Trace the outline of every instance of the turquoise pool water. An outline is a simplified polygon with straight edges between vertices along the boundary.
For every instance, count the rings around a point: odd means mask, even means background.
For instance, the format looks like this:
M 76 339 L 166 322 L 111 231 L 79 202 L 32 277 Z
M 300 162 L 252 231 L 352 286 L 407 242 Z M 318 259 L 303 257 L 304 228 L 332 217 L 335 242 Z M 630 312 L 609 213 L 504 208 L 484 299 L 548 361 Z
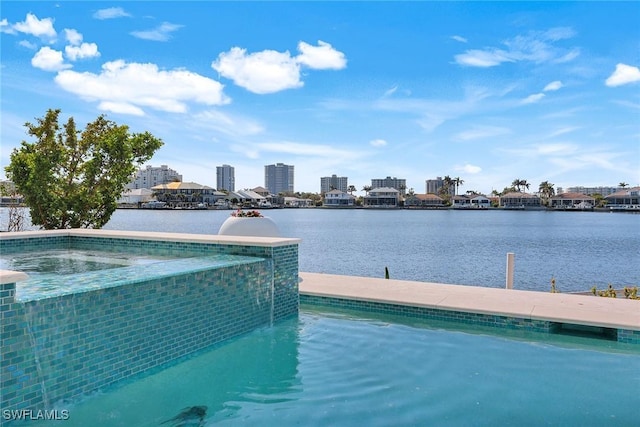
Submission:
M 510 337 L 491 335 L 476 329 L 457 330 L 441 329 L 442 325 L 386 316 L 328 312 L 303 307 L 299 316 L 229 341 L 165 369 L 85 398 L 79 402 L 57 404 L 58 411 L 67 410 L 69 419 L 62 423 L 66 426 L 157 426 L 180 415 L 185 409 L 207 407 L 201 425 L 320 426 L 334 425 L 373 426 L 457 426 L 632 425 L 637 422 L 638 392 L 640 388 L 640 353 L 632 347 L 613 342 L 580 337 L 554 337 L 552 343 L 526 336 Z M 183 425 L 197 425 L 199 417 L 185 417 Z M 33 421 L 37 426 L 59 426 L 61 422 Z
M 15 253 L 0 257 L 0 269 L 19 271 L 28 274 L 29 279 L 16 283 L 17 300 L 21 301 L 38 299 L 122 285 L 144 280 L 157 279 L 181 273 L 198 271 L 239 264 L 261 262 L 262 258 L 223 254 L 216 254 L 208 256 L 192 256 L 188 257 L 149 255 L 139 252 L 124 252 L 72 249 L 51 249 L 43 251 Z
M 101 251 L 90 250 L 58 249 L 51 249 L 42 251 L 11 254 L 0 258 L 0 269 L 26 272 L 31 277 L 45 277 L 49 275 L 62 275 L 79 274 L 88 272 L 134 265 L 142 265 L 162 261 L 168 258 Z

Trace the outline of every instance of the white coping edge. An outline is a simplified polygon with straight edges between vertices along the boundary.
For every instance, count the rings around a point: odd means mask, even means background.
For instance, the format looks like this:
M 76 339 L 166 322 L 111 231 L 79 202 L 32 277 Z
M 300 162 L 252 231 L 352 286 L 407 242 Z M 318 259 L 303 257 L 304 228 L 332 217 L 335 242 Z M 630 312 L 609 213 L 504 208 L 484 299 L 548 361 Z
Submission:
M 43 230 L 12 232 L 6 232 L 0 233 L 0 240 L 5 240 L 27 238 L 66 236 L 95 237 L 130 239 L 160 241 L 183 242 L 214 244 L 239 245 L 251 246 L 272 247 L 284 246 L 294 244 L 299 244 L 302 240 L 297 238 L 273 237 L 241 236 L 218 235 L 157 232 L 114 230 L 93 229 L 65 229 L 61 230 Z
M 28 279 L 29 276 L 26 273 L 22 272 L 7 270 L 0 270 L 0 284 L 14 283 L 20 281 Z
M 583 295 L 544 292 L 432 283 L 316 273 L 300 272 L 299 290 L 300 294 L 421 307 L 462 312 L 495 315 L 510 317 L 622 329 L 640 330 L 640 301 L 599 297 Z

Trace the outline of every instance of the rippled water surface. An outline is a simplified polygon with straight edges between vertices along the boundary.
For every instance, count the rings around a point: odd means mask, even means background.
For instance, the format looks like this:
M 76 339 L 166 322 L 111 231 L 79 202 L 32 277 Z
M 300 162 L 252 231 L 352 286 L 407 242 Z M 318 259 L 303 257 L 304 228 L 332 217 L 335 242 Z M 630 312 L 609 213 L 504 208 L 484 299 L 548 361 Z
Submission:
M 263 214 L 274 219 L 284 236 L 301 238 L 299 261 L 301 271 L 375 277 L 384 277 L 384 268 L 388 267 L 391 278 L 494 287 L 505 287 L 506 253 L 515 252 L 515 288 L 548 291 L 553 276 L 560 291 L 587 291 L 595 285 L 602 290 L 610 283 L 617 287 L 640 285 L 640 215 L 622 213 L 518 211 L 450 211 L 287 209 L 263 210 Z M 117 210 L 105 229 L 215 234 L 231 211 Z
M 580 339 L 552 343 L 441 329 L 425 324 L 398 323 L 381 316 L 365 319 L 349 315 L 328 314 L 306 309 L 301 316 L 241 337 L 155 374 L 73 404 L 61 404 L 59 409 L 69 409 L 70 419 L 64 422 L 65 426 L 156 426 L 191 407 L 207 406 L 202 425 L 211 426 L 257 425 L 262 426 L 423 426 L 427 425 L 450 426 L 633 425 L 637 420 L 637 391 L 640 386 L 640 355 L 617 343 Z
M 593 285 L 605 289 L 609 282 L 618 287 L 640 283 L 640 215 L 591 212 L 497 211 L 454 211 L 275 209 L 262 212 L 274 219 L 284 236 L 301 238 L 299 263 L 301 271 L 375 277 L 384 277 L 384 266 L 389 267 L 391 278 L 494 287 L 505 287 L 506 253 L 515 252 L 515 288 L 549 291 L 551 277 L 556 277 L 557 287 L 562 291 L 588 291 Z M 230 211 L 168 211 L 118 210 L 105 228 L 114 229 L 163 231 L 216 234 L 221 224 L 229 215 Z

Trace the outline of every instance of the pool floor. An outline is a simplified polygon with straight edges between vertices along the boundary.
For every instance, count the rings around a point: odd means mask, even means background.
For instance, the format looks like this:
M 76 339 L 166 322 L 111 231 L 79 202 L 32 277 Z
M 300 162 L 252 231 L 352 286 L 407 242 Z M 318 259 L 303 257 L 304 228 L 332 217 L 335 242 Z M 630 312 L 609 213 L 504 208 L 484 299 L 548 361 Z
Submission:
M 167 421 L 166 425 L 198 425 L 202 414 L 202 425 L 321 426 L 331 425 L 378 426 L 438 425 L 445 426 L 631 425 L 637 421 L 637 392 L 640 387 L 640 353 L 632 347 L 592 339 L 567 337 L 565 341 L 550 342 L 490 335 L 478 330 L 446 330 L 437 325 L 368 314 L 338 313 L 303 306 L 299 316 L 229 341 L 167 368 L 72 403 L 59 403 L 55 409 L 69 411 L 64 426 L 156 426 Z M 60 421 L 49 422 L 37 421 L 38 426 L 60 425 Z

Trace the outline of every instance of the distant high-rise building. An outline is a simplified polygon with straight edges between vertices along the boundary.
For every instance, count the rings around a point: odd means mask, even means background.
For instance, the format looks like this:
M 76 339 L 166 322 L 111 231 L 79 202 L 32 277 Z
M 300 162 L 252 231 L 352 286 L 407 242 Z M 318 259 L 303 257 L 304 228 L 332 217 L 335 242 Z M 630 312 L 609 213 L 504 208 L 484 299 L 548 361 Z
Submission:
M 339 177 L 334 174 L 330 177 L 321 177 L 321 188 L 320 192 L 323 194 L 332 190 L 332 189 L 336 189 L 343 192 L 347 192 L 348 184 L 348 177 Z
M 216 176 L 217 188 L 218 190 L 235 191 L 235 178 L 234 167 L 224 164 L 224 165 L 216 167 Z
M 399 191 L 401 195 L 405 195 L 406 191 L 406 179 L 399 179 L 394 177 L 392 178 L 389 176 L 383 179 L 371 179 L 371 186 L 373 189 L 386 187 L 395 189 Z
M 432 179 L 426 180 L 426 193 L 429 194 L 438 194 L 440 190 L 444 185 L 444 180 L 440 177 L 436 177 L 436 179 Z
M 622 189 L 623 188 L 617 187 L 606 187 L 602 186 L 598 187 L 587 187 L 580 186 L 576 187 L 569 187 L 566 192 L 573 193 L 578 193 L 582 194 L 587 195 L 599 194 L 603 196 L 607 196 L 612 194 Z M 560 186 L 557 190 L 557 193 L 561 193 L 562 188 Z
M 271 165 L 265 165 L 265 185 L 266 189 L 273 194 L 277 194 L 283 192 L 294 192 L 294 165 L 287 165 L 280 163 Z
M 177 173 L 177 172 L 166 165 L 162 165 L 159 167 L 154 167 L 150 165 L 143 169 L 138 169 L 135 175 L 130 182 L 126 185 L 125 189 L 136 189 L 147 188 L 149 189 L 157 185 L 165 184 L 176 181 L 182 181 L 182 175 Z

